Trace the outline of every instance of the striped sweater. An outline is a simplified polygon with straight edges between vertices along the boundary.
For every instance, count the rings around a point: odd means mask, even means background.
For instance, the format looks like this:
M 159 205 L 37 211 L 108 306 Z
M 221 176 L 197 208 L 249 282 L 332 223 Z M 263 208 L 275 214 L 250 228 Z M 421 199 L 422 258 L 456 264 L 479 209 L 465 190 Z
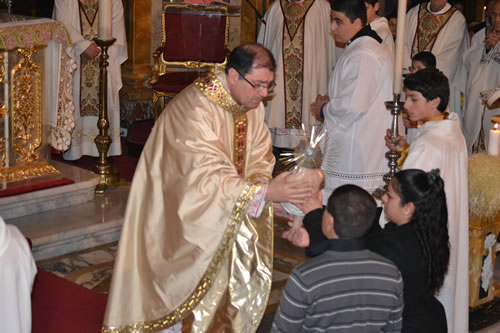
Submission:
M 366 249 L 363 240 L 329 240 L 329 249 L 321 255 L 295 268 L 288 281 L 277 313 L 272 328 L 272 332 L 400 332 L 402 325 L 403 297 L 403 281 L 400 273 L 394 264 L 387 259 Z

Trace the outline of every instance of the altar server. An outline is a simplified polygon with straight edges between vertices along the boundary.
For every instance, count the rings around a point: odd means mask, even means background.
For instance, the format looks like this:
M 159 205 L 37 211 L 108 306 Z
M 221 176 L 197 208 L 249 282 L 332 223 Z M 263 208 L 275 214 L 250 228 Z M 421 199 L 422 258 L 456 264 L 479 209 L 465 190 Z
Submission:
M 386 147 L 379 139 L 391 125 L 391 116 L 385 107 L 384 102 L 392 99 L 392 79 L 393 57 L 388 49 L 382 44 L 382 40 L 366 23 L 367 11 L 363 0 L 337 0 L 332 3 L 332 19 L 331 30 L 336 40 L 347 45 L 336 65 L 329 83 L 328 96 L 318 96 L 312 110 L 323 115 L 329 136 L 324 149 L 323 169 L 326 177 L 326 184 L 322 198 L 328 198 L 334 189 L 345 184 L 355 184 L 371 192 L 383 184 L 383 175 L 388 169 L 385 157 Z

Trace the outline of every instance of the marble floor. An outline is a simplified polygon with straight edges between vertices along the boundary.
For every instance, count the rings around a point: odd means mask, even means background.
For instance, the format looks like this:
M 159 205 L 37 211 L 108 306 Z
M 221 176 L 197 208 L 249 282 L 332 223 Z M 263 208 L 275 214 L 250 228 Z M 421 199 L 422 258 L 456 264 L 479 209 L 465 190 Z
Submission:
M 73 282 L 102 294 L 108 294 L 111 279 L 112 269 L 117 247 L 117 241 L 92 248 L 64 255 L 54 258 L 37 261 L 37 266 Z M 269 302 L 263 319 L 257 333 L 264 333 L 269 332 L 271 324 L 289 274 L 296 265 L 306 260 L 302 250 L 292 246 L 286 241 L 282 240 L 279 236 L 287 227 L 284 221 L 278 219 L 275 223 L 275 248 L 273 278 L 273 283 Z M 500 332 L 500 299 L 484 305 L 470 312 L 470 332 L 477 333 L 495 333 Z M 495 280 L 500 280 L 500 261 L 496 262 Z

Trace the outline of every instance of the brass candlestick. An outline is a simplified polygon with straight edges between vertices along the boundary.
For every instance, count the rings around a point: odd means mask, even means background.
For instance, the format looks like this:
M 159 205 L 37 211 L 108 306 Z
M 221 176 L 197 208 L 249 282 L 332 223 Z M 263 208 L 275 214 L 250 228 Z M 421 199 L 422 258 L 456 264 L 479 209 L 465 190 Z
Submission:
M 400 101 L 400 94 L 394 94 L 394 101 L 386 101 L 385 104 L 386 108 L 390 111 L 392 116 L 391 129 L 391 138 L 396 144 L 396 139 L 399 134 L 399 116 L 404 108 L 404 102 Z M 384 188 L 380 188 L 374 191 L 373 196 L 377 198 L 381 198 L 386 191 L 389 183 L 397 171 L 397 162 L 401 155 L 401 153 L 397 151 L 390 150 L 384 155 L 388 160 L 389 172 L 383 175 L 383 179 L 385 183 Z
M 108 49 L 116 40 L 115 38 L 107 40 L 102 40 L 98 38 L 94 38 L 93 41 L 101 48 L 100 59 L 100 79 L 99 102 L 99 116 L 97 126 L 99 133 L 94 140 L 98 150 L 99 156 L 97 164 L 93 171 L 100 176 L 100 182 L 96 187 L 96 193 L 103 194 L 107 186 L 112 185 L 118 185 L 120 178 L 118 171 L 111 166 L 108 160 L 107 155 L 112 139 L 108 134 L 109 124 L 107 109 L 107 68 L 109 64 L 108 61 Z

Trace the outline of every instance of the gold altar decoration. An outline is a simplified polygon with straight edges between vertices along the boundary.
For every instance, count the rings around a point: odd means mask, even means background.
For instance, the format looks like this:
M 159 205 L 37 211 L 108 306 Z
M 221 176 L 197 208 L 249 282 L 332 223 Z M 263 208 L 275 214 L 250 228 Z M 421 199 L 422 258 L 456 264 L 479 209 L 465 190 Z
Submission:
M 491 271 L 494 271 L 496 256 L 496 241 L 500 233 L 500 180 L 500 157 L 483 154 L 473 154 L 469 159 L 469 174 L 468 172 L 469 195 L 469 307 L 475 307 L 488 302 L 492 300 L 496 297 L 500 296 L 500 282 L 494 280 Z M 488 248 L 487 243 L 487 237 L 495 240 L 493 245 Z M 487 289 L 482 287 L 483 282 Z M 490 269 L 485 266 L 491 266 Z
M 43 48 L 47 46 L 52 41 L 61 46 L 59 70 L 59 82 L 57 94 L 58 98 L 55 120 L 50 129 L 50 143 L 52 147 L 63 152 L 68 149 L 71 141 L 71 134 L 75 126 L 74 113 L 74 106 L 72 94 L 72 76 L 76 68 L 76 63 L 70 56 L 69 50 L 71 43 L 69 36 L 63 24 L 49 19 L 35 18 L 24 21 L 15 16 L 0 13 L 0 18 L 2 22 L 8 22 L 12 20 L 12 24 L 3 24 L 0 28 L 0 50 L 7 51 L 11 51 L 16 49 Z M 1 80 L 7 80 L 0 71 Z M 4 65 L 7 59 L 1 60 Z M 3 65 L 0 65 L 0 68 L 6 69 Z M 29 22 L 29 24 L 21 24 L 24 22 Z
M 98 161 L 96 166 L 94 172 L 100 176 L 100 182 L 96 187 L 96 194 L 103 194 L 107 186 L 112 185 L 118 185 L 120 178 L 118 171 L 111 166 L 108 160 L 107 155 L 112 139 L 108 134 L 109 124 L 107 109 L 107 68 L 109 64 L 107 60 L 109 60 L 108 49 L 116 40 L 115 38 L 108 40 L 102 40 L 96 37 L 93 41 L 101 48 L 100 59 L 100 76 L 99 80 L 100 84 L 99 91 L 99 116 L 97 126 L 99 130 L 99 133 L 94 140 L 99 154 Z
M 40 66 L 33 61 L 33 54 L 37 51 L 33 45 L 30 49 L 21 48 L 16 50 L 21 56 L 20 60 L 11 71 L 10 83 L 11 97 L 10 103 L 11 107 L 10 118 L 10 134 L 7 138 L 5 132 L 0 143 L 4 146 L 0 151 L 1 164 L 0 177 L 0 182 L 12 182 L 40 176 L 60 173 L 46 161 L 40 161 L 39 149 L 43 141 L 42 88 L 42 76 Z M 8 153 L 6 148 L 7 140 L 12 148 L 12 159 L 9 166 L 6 162 Z M 7 120 L 8 109 L 3 103 L 0 107 L 3 121 Z M 4 62 L 0 71 L 5 74 Z M 3 85 L 7 84 L 2 77 Z

